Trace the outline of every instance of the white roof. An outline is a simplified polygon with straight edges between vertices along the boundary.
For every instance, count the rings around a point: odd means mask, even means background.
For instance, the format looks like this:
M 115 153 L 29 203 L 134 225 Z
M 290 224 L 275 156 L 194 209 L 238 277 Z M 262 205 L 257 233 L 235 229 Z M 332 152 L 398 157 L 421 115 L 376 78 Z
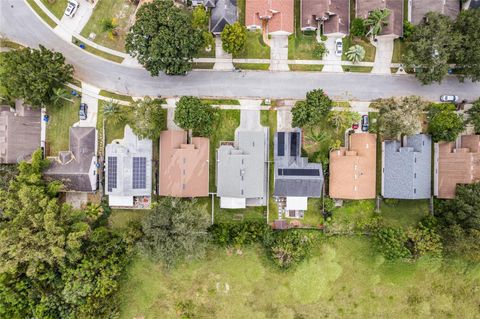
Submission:
M 239 209 L 246 208 L 246 199 L 244 198 L 223 197 L 222 197 L 220 199 L 220 206 L 221 208 L 232 209 Z
M 133 196 L 121 196 L 109 195 L 109 206 L 129 207 L 133 207 L 134 206 L 133 199 L 134 199 Z
M 305 211 L 307 210 L 308 202 L 308 197 L 287 197 L 286 200 L 286 210 L 301 210 Z

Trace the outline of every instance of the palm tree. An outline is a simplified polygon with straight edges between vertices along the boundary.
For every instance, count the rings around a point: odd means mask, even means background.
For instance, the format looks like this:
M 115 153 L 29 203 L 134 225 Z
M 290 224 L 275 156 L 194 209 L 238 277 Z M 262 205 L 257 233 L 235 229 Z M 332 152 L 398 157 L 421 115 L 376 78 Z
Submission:
M 117 103 L 112 100 L 111 100 L 105 104 L 103 109 L 103 113 L 106 120 L 108 120 L 111 124 L 116 125 L 124 122 L 126 119 L 125 115 L 120 108 L 120 107 Z
M 69 99 L 70 95 L 66 89 L 62 87 L 60 88 L 54 88 L 53 90 L 53 94 L 51 98 L 53 105 L 57 106 L 61 104 L 62 100 L 68 101 L 73 103 L 74 101 L 71 99 Z
M 328 133 L 324 131 L 320 131 L 313 128 L 310 128 L 309 132 L 305 136 L 306 141 L 310 143 L 306 143 L 305 148 L 310 150 L 313 148 L 318 149 L 319 145 L 320 145 L 326 142 L 330 137 Z
M 369 30 L 366 36 L 371 36 L 374 38 L 379 34 L 380 34 L 384 26 L 388 25 L 387 19 L 390 15 L 391 13 L 389 9 L 377 9 L 373 11 L 369 13 L 369 15 L 365 20 L 364 22 L 365 26 L 369 28 Z
M 112 38 L 117 35 L 117 28 L 118 26 L 116 22 L 115 18 L 111 18 L 113 19 L 106 19 L 102 20 L 102 30 L 103 32 L 107 32 L 110 38 Z
M 357 63 L 361 61 L 365 58 L 365 50 L 362 46 L 358 45 L 353 45 L 355 46 L 350 47 L 348 51 L 346 53 L 348 60 L 354 63 Z

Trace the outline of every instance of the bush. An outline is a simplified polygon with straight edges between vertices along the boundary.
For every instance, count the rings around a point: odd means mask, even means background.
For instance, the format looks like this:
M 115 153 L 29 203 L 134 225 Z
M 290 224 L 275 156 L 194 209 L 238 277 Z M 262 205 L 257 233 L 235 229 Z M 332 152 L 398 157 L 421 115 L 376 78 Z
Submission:
M 245 221 L 241 223 L 220 223 L 210 226 L 208 230 L 211 235 L 213 242 L 218 245 L 224 247 L 231 246 L 240 247 L 255 243 L 261 243 L 272 231 L 269 225 L 268 225 L 263 221 Z
M 309 256 L 311 252 L 312 240 L 312 236 L 308 233 L 297 230 L 291 230 L 289 231 L 279 231 L 272 233 L 272 235 L 265 243 L 268 254 L 272 261 L 279 267 L 283 269 L 291 268 L 301 262 Z
M 405 247 L 405 242 L 407 241 L 407 237 L 404 231 L 400 228 L 380 228 L 375 231 L 374 235 L 374 239 L 377 245 L 382 253 L 386 259 L 393 260 L 403 258 L 407 258 L 411 257 L 410 251 Z
M 362 37 L 365 36 L 366 32 L 366 29 L 364 24 L 364 20 L 361 18 L 356 18 L 352 20 L 350 31 L 351 35 L 356 36 Z
M 322 42 L 316 44 L 314 49 L 313 52 L 314 56 L 320 59 L 322 59 L 324 55 L 328 53 L 328 51 L 326 48 L 324 43 Z

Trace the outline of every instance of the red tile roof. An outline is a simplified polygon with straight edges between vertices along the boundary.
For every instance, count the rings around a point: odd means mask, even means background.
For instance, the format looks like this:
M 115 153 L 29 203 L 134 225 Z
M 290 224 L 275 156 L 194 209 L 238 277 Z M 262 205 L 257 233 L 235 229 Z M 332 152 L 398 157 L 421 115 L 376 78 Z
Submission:
M 294 33 L 294 0 L 246 0 L 246 8 L 245 19 L 247 28 L 254 26 L 261 28 L 266 27 L 269 34 L 279 32 Z

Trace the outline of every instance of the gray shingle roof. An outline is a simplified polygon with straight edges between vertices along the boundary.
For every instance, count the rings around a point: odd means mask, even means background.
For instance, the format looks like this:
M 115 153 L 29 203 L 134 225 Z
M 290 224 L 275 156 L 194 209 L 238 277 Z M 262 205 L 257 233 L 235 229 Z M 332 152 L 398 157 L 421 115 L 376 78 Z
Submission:
M 431 194 L 431 164 L 432 144 L 430 135 L 418 134 L 417 135 L 409 136 L 404 139 L 403 148 L 400 142 L 396 140 L 384 142 L 382 151 L 383 155 L 382 194 L 385 198 L 410 199 L 423 199 L 430 198 Z
M 232 24 L 237 21 L 237 5 L 236 0 L 215 0 L 215 6 L 211 8 L 210 27 L 210 31 L 215 34 L 221 33 L 226 25 Z M 212 0 L 208 2 L 213 2 Z
M 302 139 L 301 130 L 298 129 L 292 132 L 279 132 L 275 133 L 274 148 L 275 174 L 275 185 L 274 196 L 311 197 L 320 197 L 324 178 L 321 164 L 317 163 L 308 163 L 308 159 L 301 156 L 301 143 Z M 309 175 L 311 176 L 301 175 L 304 169 L 316 171 L 318 175 Z M 296 146 L 291 147 L 291 136 L 296 133 L 298 137 Z M 292 175 L 279 175 L 280 169 L 289 169 Z M 279 148 L 284 150 L 283 154 L 279 154 Z M 285 136 L 281 139 L 278 139 L 281 135 Z

